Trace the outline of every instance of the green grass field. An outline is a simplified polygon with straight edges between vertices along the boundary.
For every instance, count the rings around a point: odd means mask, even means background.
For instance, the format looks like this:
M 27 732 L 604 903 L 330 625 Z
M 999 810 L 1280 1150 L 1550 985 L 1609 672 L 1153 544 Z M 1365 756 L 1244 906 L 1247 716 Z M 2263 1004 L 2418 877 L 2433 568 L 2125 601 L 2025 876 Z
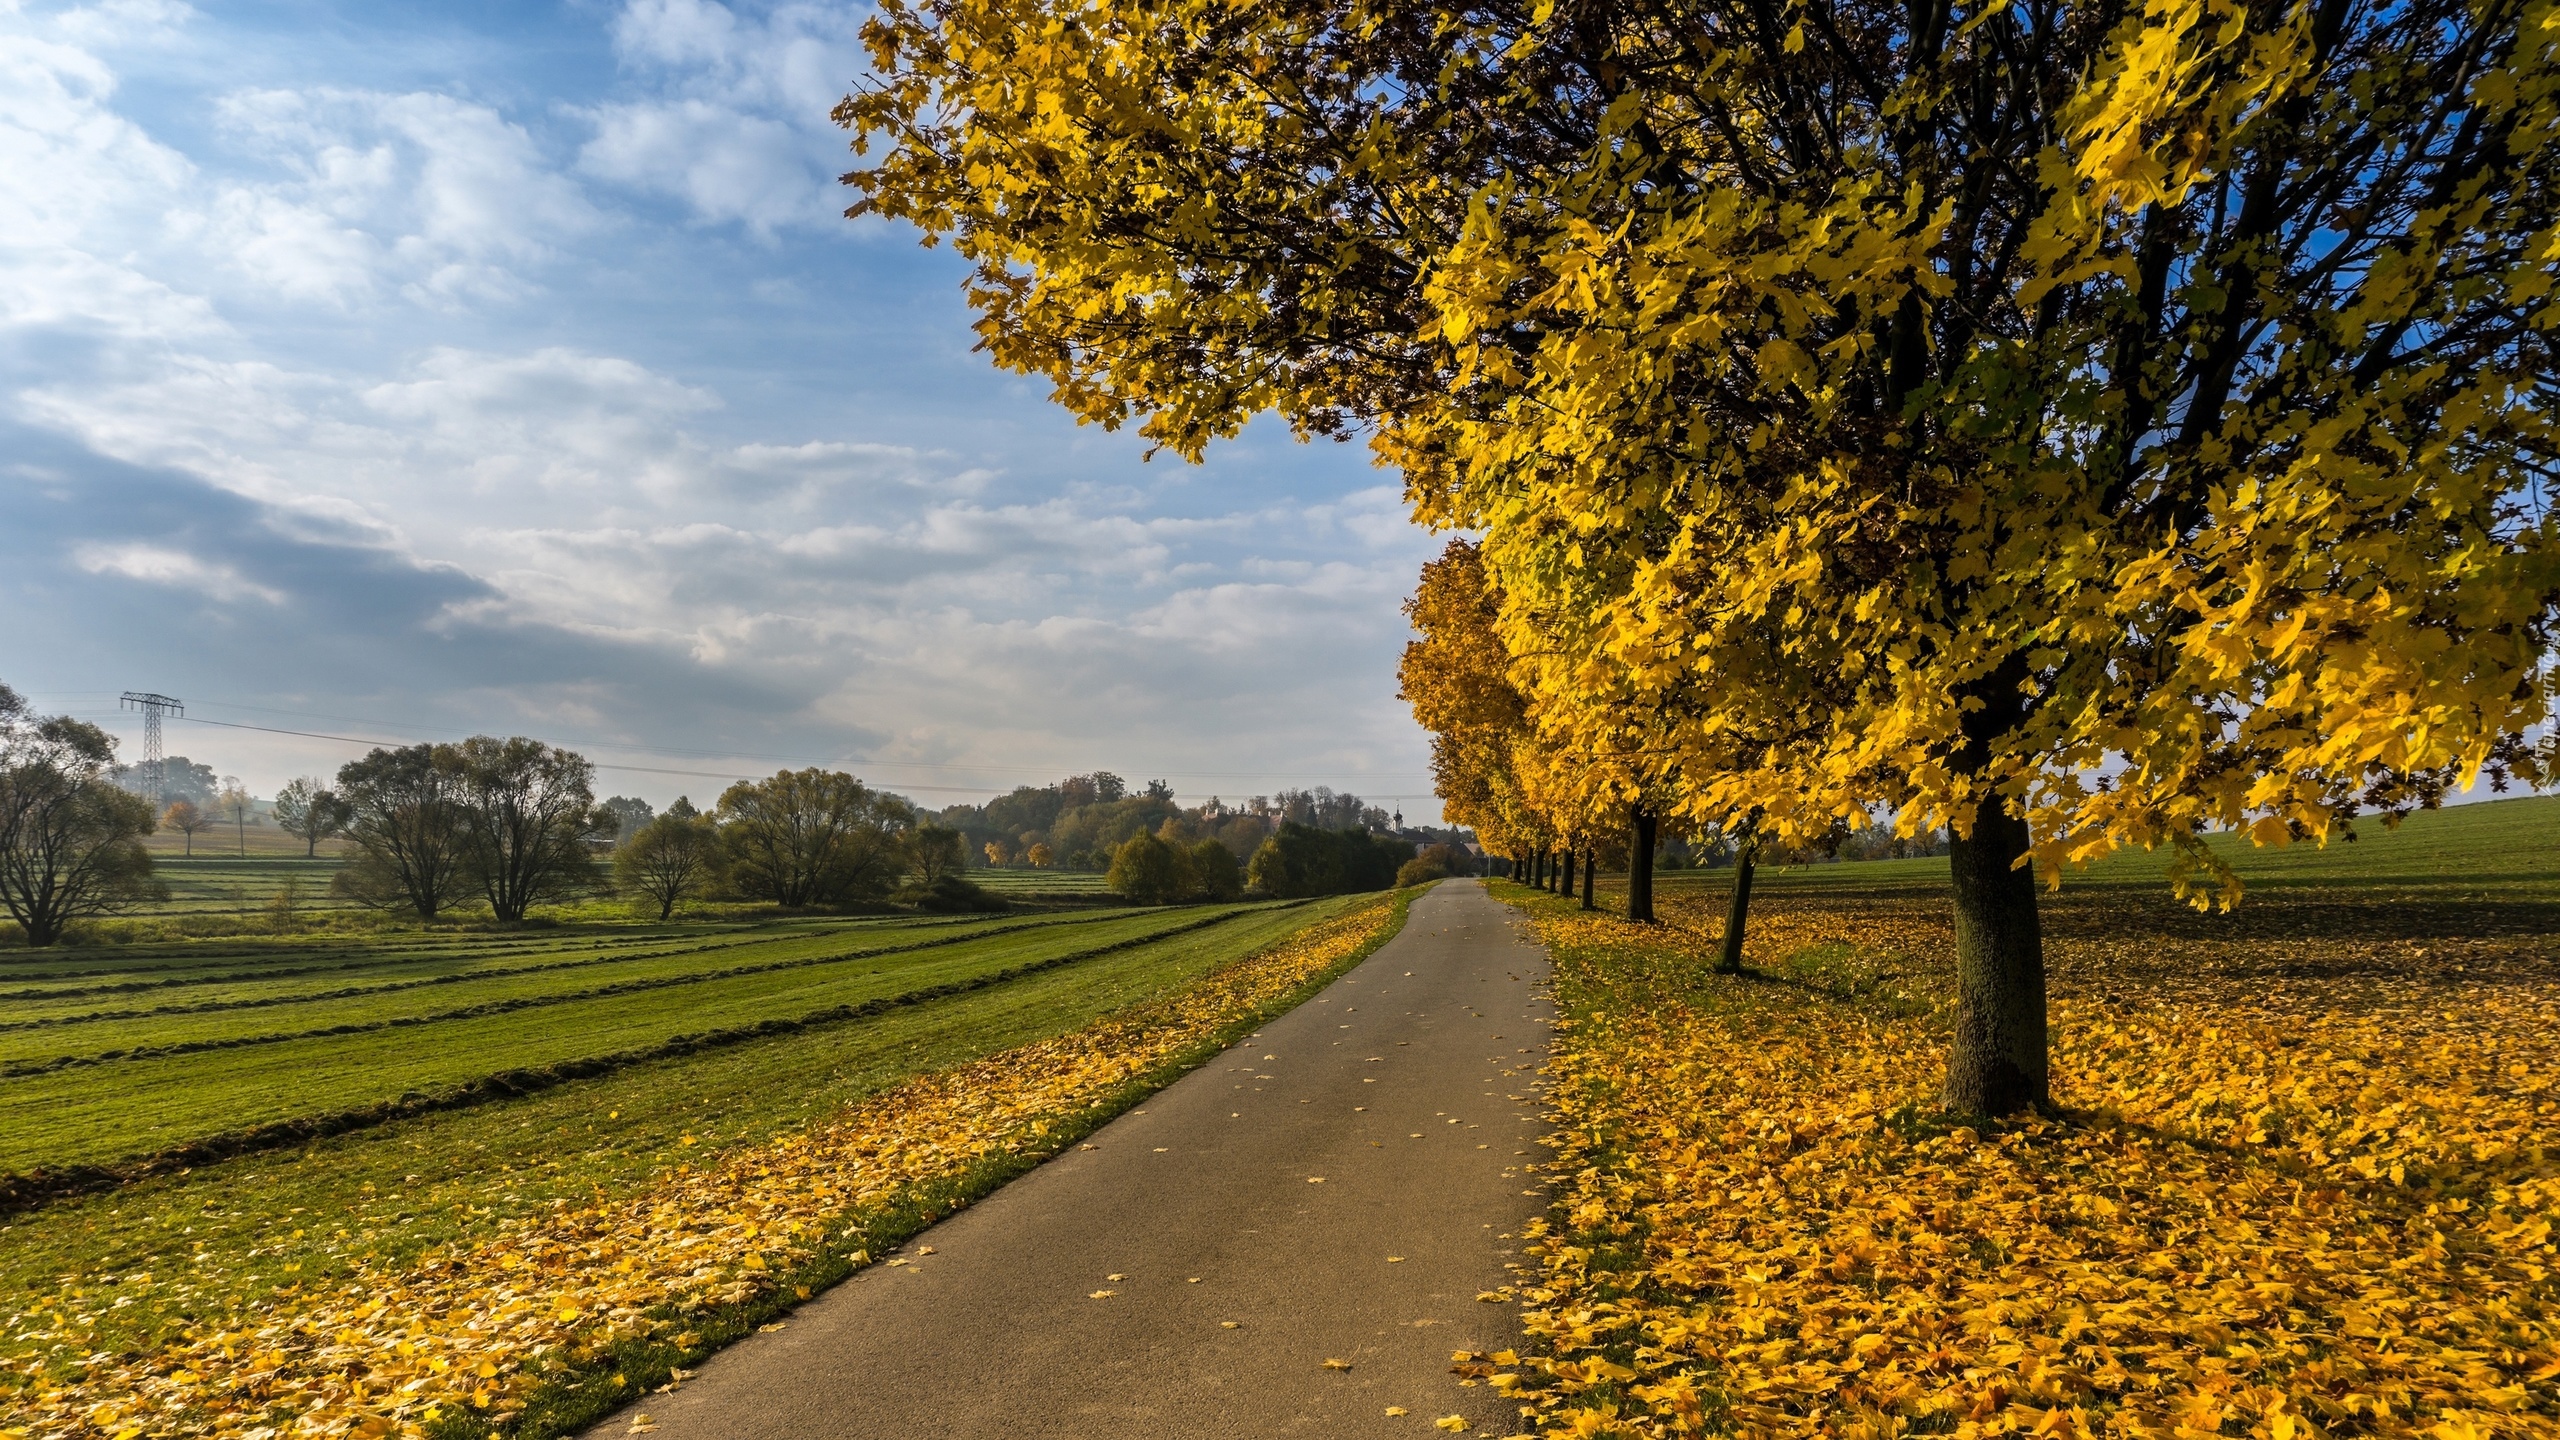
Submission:
M 304 857 L 300 844 L 272 830 L 251 829 L 247 856 L 233 852 L 230 832 L 198 835 L 193 857 L 180 855 L 173 834 L 150 837 L 156 876 L 167 888 L 167 898 L 134 904 L 114 916 L 81 923 L 73 931 L 73 944 L 115 944 L 247 934 L 288 934 L 330 929 L 361 932 L 416 927 L 396 914 L 377 912 L 330 893 L 331 881 L 345 863 L 339 841 L 324 845 L 317 857 Z M 1100 873 L 1056 870 L 974 869 L 967 877 L 1018 909 L 1068 909 L 1117 903 Z M 636 899 L 607 892 L 539 909 L 536 915 L 553 921 L 598 922 L 654 917 L 654 908 Z M 754 919 L 772 914 L 772 907 L 753 901 L 688 902 L 679 916 L 694 921 Z M 486 909 L 467 901 L 450 910 L 440 924 L 467 926 L 487 922 Z M 21 941 L 15 926 L 0 921 L 0 978 L 17 957 L 8 956 Z
M 2245 882 L 2241 900 L 2232 910 L 2199 909 L 2174 897 L 2166 878 L 2167 856 L 2127 850 L 2064 876 L 2059 893 L 2039 892 L 2039 919 L 2055 984 L 2106 988 L 2176 965 L 2289 979 L 2316 974 L 2335 984 L 2400 975 L 2420 962 L 2501 974 L 2543 975 L 2560 959 L 2560 797 L 2530 797 L 2465 805 L 2413 815 L 2397 828 L 2362 822 L 2357 841 L 2264 849 L 2222 836 L 2216 846 Z M 1763 868 L 1755 882 L 1750 934 L 1776 942 L 1811 925 L 1863 954 L 1862 965 L 1911 977 L 1929 972 L 1953 953 L 1947 860 L 1936 858 Z M 1658 913 L 1670 926 L 1719 936 L 1733 872 L 1717 870 L 1665 873 L 1658 886 Z M 1771 952 L 1766 964 L 1822 969 L 1838 954 L 1786 956 Z M 1601 877 L 1606 908 L 1623 909 L 1623 875 Z
M 1096 952 L 1257 910 L 1254 906 L 949 920 L 793 922 L 691 935 L 655 927 L 600 937 L 568 929 L 529 944 L 515 935 L 460 936 L 441 943 L 127 946 L 79 966 L 25 967 L 0 1015 L 0 1174 L 115 1162 L 249 1127 L 346 1112 L 464 1086 L 481 1077 L 645 1052 L 675 1040 L 979 982 L 996 973 Z
M 253 853 L 244 858 L 202 844 L 192 859 L 172 853 L 154 853 L 154 874 L 168 888 L 168 898 L 134 907 L 128 914 L 148 918 L 211 917 L 269 918 L 276 895 L 292 888 L 295 910 L 306 916 L 318 916 L 358 908 L 330 894 L 330 881 L 344 863 L 341 858 L 324 852 L 319 858 L 304 858 L 298 846 L 290 853 Z
M 2560 901 L 2560 796 L 2540 796 L 2466 804 L 2412 814 L 2395 828 L 2369 817 L 2355 823 L 2356 840 L 2261 848 L 2234 834 L 2210 837 L 2212 848 L 2238 872 L 2250 894 L 2343 886 L 2387 887 L 2396 894 L 2450 901 L 2470 897 L 2514 900 L 2545 892 Z M 1755 884 L 1808 890 L 1942 888 L 1948 883 L 1948 861 L 1943 857 L 1762 868 Z M 2165 890 L 2169 853 L 2132 849 L 2065 873 L 2062 889 L 2150 887 Z M 1729 872 L 1672 872 L 1666 880 L 1724 887 Z
M 1 969 L 0 1036 L 14 1065 L 71 1062 L 0 1079 L 0 1170 L 118 1163 L 187 1140 L 454 1087 L 495 1072 L 643 1049 L 666 1039 L 948 987 L 948 992 L 787 1032 L 633 1062 L 508 1098 L 424 1112 L 37 1204 L 0 1218 L 0 1315 L 68 1285 L 122 1287 L 114 1340 L 135 1346 L 370 1257 L 396 1259 L 487 1233 L 512 1218 L 806 1123 L 905 1077 L 1073 1029 L 1273 943 L 1357 900 L 944 919 L 790 921 L 758 926 L 565 928 L 528 935 L 399 935 L 378 943 L 210 943 L 59 953 Z M 104 1059 L 111 1050 L 244 1039 L 230 1047 Z M 336 1035 L 307 1032 L 389 1019 L 413 1022 Z M 39 1341 L 0 1338 L 0 1354 L 42 1352 Z M 473 1015 L 451 1013 L 522 1001 L 541 1003 Z
M 1010 899 L 1038 896 L 1071 897 L 1096 901 L 1109 896 L 1105 875 L 1099 872 L 1046 869 L 1004 869 L 971 869 L 966 878 L 985 889 Z

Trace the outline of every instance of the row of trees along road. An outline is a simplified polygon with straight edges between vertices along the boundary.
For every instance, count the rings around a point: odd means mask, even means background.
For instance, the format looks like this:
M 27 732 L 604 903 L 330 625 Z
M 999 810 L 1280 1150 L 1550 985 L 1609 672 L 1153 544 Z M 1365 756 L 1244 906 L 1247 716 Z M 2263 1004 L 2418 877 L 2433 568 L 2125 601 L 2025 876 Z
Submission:
M 65 716 L 37 717 L 13 689 L 0 683 L 0 902 L 22 929 L 29 946 L 53 945 L 74 920 L 115 912 L 134 902 L 166 896 L 140 840 L 154 829 L 153 803 L 120 787 L 111 776 L 115 741 L 94 725 Z
M 2231 903 L 2238 889 L 2204 838 L 2229 829 L 2264 844 L 2336 836 L 2361 812 L 2430 804 L 2478 774 L 2538 781 L 2554 773 L 2552 640 L 2560 611 L 2559 416 L 2560 75 L 2545 7 L 2474 0 L 1770 5 L 1723 0 L 1170 6 L 1157 0 L 886 0 L 865 27 L 873 78 L 837 112 L 871 162 L 852 213 L 906 218 L 971 261 L 981 340 L 998 364 L 1049 378 L 1062 405 L 1191 458 L 1271 410 L 1305 436 L 1365 433 L 1424 523 L 1479 533 L 1492 626 L 1531 737 L 1496 788 L 1533 846 L 1616 819 L 1643 855 L 1657 816 L 1799 841 L 1878 811 L 1915 833 L 1948 827 L 1961 1000 L 1944 1093 L 1952 1111 L 1999 1114 L 2047 1101 L 2046 1006 L 2035 880 L 2124 844 L 2170 847 L 2181 893 Z

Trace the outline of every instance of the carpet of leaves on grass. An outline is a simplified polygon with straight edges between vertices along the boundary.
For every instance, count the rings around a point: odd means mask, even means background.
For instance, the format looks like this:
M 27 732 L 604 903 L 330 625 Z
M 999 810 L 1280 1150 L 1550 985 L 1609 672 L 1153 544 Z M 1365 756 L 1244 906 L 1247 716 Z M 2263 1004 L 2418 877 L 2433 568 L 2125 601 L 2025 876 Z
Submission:
M 2306 905 L 2264 907 L 2221 934 L 2164 915 L 2149 897 L 2096 893 L 2055 906 L 2055 1117 L 1976 1131 L 1935 1118 L 1953 945 L 1930 901 L 1821 898 L 1781 900 L 1756 927 L 1753 977 L 1709 977 L 1716 896 L 1676 902 L 1659 932 L 1534 901 L 1567 1013 L 1552 1074 L 1564 1192 L 1534 1251 L 1544 1271 L 1525 1297 L 1533 1355 L 1490 1357 L 1547 1436 L 1665 1436 L 1701 1433 L 2219 1435 L 2523 1436 L 2560 1434 L 2560 1296 L 2552 1229 L 2560 1203 L 2560 951 L 2548 937 L 2397 933 Z
M 581 1206 L 564 1203 L 487 1241 L 383 1273 L 365 1267 L 323 1289 L 288 1296 L 150 1354 L 79 1353 L 78 1341 L 112 1297 L 72 1285 L 21 1310 L 11 1328 L 78 1356 L 66 1376 L 48 1368 L 11 1374 L 11 1411 L 0 1436 L 160 1436 L 415 1435 L 461 1411 L 505 1423 L 546 1380 L 547 1361 L 590 1359 L 636 1337 L 680 1335 L 696 1316 L 772 1293 L 787 1272 L 818 1255 L 845 1218 L 1003 1154 L 1037 1153 L 1053 1144 L 1052 1128 L 1359 951 L 1394 920 L 1392 898 L 1315 925 L 1173 994 L 1071 1034 L 905 1083 L 810 1129 L 658 1176 L 643 1190 Z

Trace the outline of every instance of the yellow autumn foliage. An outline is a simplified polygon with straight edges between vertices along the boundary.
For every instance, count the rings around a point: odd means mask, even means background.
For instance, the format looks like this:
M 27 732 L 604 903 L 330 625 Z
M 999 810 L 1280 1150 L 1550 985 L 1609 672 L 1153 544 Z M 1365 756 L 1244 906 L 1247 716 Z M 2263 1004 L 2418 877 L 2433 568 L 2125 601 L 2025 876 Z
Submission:
M 920 1184 L 959 1175 L 991 1155 L 1044 1148 L 1049 1130 L 1358 952 L 1393 922 L 1396 902 L 1388 896 L 1356 907 L 1173 993 L 1079 1031 L 898 1085 L 812 1128 L 657 1174 L 643 1189 L 519 1221 L 489 1240 L 398 1268 L 361 1267 L 341 1281 L 219 1318 L 189 1340 L 149 1354 L 90 1353 L 69 1380 L 41 1381 L 0 1424 L 0 1435 L 57 1440 L 122 1434 L 260 1439 L 281 1435 L 421 1435 L 436 1416 L 465 1408 L 503 1421 L 543 1382 L 543 1356 L 593 1354 L 620 1337 L 677 1335 L 703 1309 L 764 1296 L 825 1245 L 831 1228 Z M 26 1306 L 15 1322 L 38 1337 L 76 1343 L 107 1297 L 71 1286 Z
M 1780 981 L 1711 977 L 1712 907 L 1692 897 L 1656 933 L 1544 904 L 1536 921 L 1577 1011 L 1550 1072 L 1563 1188 L 1525 1301 L 1533 1351 L 1496 1380 L 1533 1410 L 1545 1436 L 2048 1434 L 2100 1436 L 2560 1435 L 2560 990 L 2539 940 L 2422 955 L 2390 939 L 2188 941 L 2113 914 L 2057 940 L 2054 1090 L 2062 1115 L 1988 1130 L 1949 1126 L 1928 1109 L 1948 1005 L 1949 931 L 1921 906 L 1810 900 L 1778 905 L 1754 934 L 1754 958 Z
M 2478 779 L 2560 774 L 2552 657 L 2560 636 L 2560 395 L 2560 4 L 2552 0 L 2152 0 L 2121 6 L 1498 0 L 1458 7 L 1393 0 L 884 0 L 865 29 L 874 72 L 836 114 L 866 153 L 852 213 L 901 219 L 960 252 L 984 350 L 1078 415 L 1193 457 L 1268 412 L 1307 436 L 1363 434 L 1425 525 L 1476 532 L 1537 739 L 1512 770 L 1540 823 L 1570 833 L 1611 798 L 1806 843 L 1883 812 L 1907 835 L 1948 829 L 1970 965 L 1945 1103 L 1972 1114 L 2042 1103 L 2048 1058 L 2029 881 L 2129 845 L 2178 851 L 2173 881 L 2199 903 L 2236 901 L 2237 881 L 2201 837 L 2222 829 L 2270 844 L 2334 837 L 2360 814 L 2424 807 Z

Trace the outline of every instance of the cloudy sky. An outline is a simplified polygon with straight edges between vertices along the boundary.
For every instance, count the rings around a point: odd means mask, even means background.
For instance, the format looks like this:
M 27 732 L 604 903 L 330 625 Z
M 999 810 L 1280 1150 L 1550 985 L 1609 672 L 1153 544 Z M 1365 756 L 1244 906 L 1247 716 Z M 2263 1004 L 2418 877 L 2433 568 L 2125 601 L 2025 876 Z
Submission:
M 835 763 L 931 802 L 1101 766 L 1205 798 L 1327 782 L 1430 814 L 1424 742 L 1392 694 L 1400 599 L 1435 542 L 1404 521 L 1394 482 L 1354 446 L 1299 447 L 1271 426 L 1190 467 L 1064 418 L 1039 387 L 974 356 L 953 262 L 886 224 L 843 220 L 845 139 L 825 115 L 860 72 L 859 5 L 697 0 L 278 0 L 217 6 L 122 0 L 76 7 L 0 1 L 0 681 L 140 739 L 116 692 L 157 689 L 188 702 L 168 747 L 271 789 L 293 773 L 330 770 L 361 747 L 272 731 L 407 741 L 497 730 L 572 742 L 606 765 L 604 788 L 663 800 L 777 763 Z

